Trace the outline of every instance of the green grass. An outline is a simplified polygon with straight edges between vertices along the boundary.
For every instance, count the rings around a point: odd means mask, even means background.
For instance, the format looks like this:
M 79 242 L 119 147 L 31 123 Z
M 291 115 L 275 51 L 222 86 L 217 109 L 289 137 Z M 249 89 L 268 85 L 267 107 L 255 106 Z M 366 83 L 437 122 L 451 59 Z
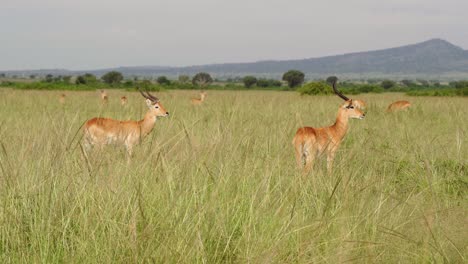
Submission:
M 76 145 L 81 134 L 71 140 L 84 121 L 97 115 L 120 119 L 140 119 L 147 109 L 140 94 L 114 90 L 109 90 L 110 103 L 106 107 L 99 104 L 98 92 L 67 92 L 67 103 L 63 106 L 58 103 L 59 91 L 28 91 L 0 89 L 0 262 L 47 263 L 129 263 L 137 262 L 181 263 L 247 263 L 341 263 L 461 263 L 467 261 L 468 231 L 466 227 L 468 183 L 468 100 L 464 98 L 409 97 L 402 94 L 377 94 L 355 97 L 367 101 L 369 107 L 365 120 L 351 120 L 349 131 L 336 157 L 333 175 L 327 175 L 323 157 L 311 173 L 304 178 L 295 166 L 291 140 L 299 126 L 325 126 L 333 123 L 340 100 L 335 96 L 301 97 L 297 92 L 249 91 L 210 91 L 203 107 L 192 107 L 188 98 L 198 96 L 197 91 L 170 91 L 157 94 L 171 117 L 158 120 L 154 130 L 134 152 L 134 156 L 128 165 L 123 148 L 110 146 L 86 159 Z M 394 100 L 410 100 L 414 106 L 407 112 L 385 113 L 386 106 Z M 129 99 L 129 107 L 121 108 L 118 98 L 125 94 Z

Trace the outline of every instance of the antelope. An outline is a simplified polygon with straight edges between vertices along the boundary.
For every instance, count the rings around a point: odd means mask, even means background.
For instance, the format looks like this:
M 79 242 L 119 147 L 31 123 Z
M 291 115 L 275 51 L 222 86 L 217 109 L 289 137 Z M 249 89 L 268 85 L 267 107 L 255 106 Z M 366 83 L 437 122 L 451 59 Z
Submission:
M 107 104 L 108 102 L 108 97 L 107 93 L 103 90 L 101 90 L 100 93 L 101 100 L 102 104 Z
M 367 106 L 365 102 L 362 100 L 356 99 L 354 100 L 353 101 L 353 105 L 357 108 L 361 109 L 365 109 Z
M 65 104 L 66 95 L 65 94 L 61 94 L 59 98 L 59 103 L 63 105 L 64 104 Z
M 201 91 L 200 94 L 200 99 L 196 98 L 192 98 L 191 101 L 192 104 L 195 105 L 201 105 L 205 99 L 205 98 L 207 94 L 205 91 Z
M 397 101 L 390 104 L 387 109 L 387 112 L 391 112 L 395 111 L 408 109 L 411 105 L 411 103 L 407 101 Z
M 102 118 L 98 117 L 90 119 L 85 123 L 83 128 L 84 138 L 84 148 L 87 153 L 95 144 L 101 148 L 105 145 L 111 144 L 124 145 L 129 157 L 132 155 L 133 147 L 140 142 L 153 130 L 156 121 L 158 117 L 167 117 L 169 114 L 160 103 L 159 99 L 148 92 L 144 93 L 140 90 L 140 92 L 144 98 L 149 109 L 142 120 L 138 121 L 129 120 L 125 121 L 116 120 L 108 118 Z
M 336 122 L 332 125 L 328 127 L 315 128 L 311 127 L 303 127 L 298 129 L 294 137 L 293 142 L 295 149 L 295 156 L 298 167 L 303 168 L 305 173 L 309 172 L 313 167 L 315 158 L 323 153 L 327 153 L 327 169 L 330 174 L 336 152 L 348 129 L 348 123 L 349 119 L 363 119 L 365 115 L 357 106 L 354 101 L 345 96 L 336 89 L 336 80 L 331 84 L 335 93 L 346 102 L 339 107 Z
M 128 101 L 126 96 L 122 96 L 121 99 L 121 105 L 124 106 L 128 103 L 126 102 Z

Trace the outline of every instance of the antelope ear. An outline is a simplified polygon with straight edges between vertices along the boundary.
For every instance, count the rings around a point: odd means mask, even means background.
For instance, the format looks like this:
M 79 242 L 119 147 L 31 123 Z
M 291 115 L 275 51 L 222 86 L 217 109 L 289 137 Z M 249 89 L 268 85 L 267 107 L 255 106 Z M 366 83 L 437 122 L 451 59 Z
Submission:
M 151 108 L 152 106 L 152 101 L 148 99 L 144 100 L 146 101 L 147 106 Z

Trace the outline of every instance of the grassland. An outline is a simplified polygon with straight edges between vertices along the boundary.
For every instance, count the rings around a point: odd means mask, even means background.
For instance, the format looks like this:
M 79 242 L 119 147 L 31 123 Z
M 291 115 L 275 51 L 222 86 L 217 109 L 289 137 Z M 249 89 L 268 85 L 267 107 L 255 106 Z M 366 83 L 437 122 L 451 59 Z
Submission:
M 467 197 L 468 191 L 468 98 L 408 97 L 402 94 L 387 94 L 356 96 L 370 104 L 365 120 L 354 120 L 337 156 L 333 175 L 327 175 L 323 158 L 305 178 L 296 170 L 291 142 L 296 129 L 301 125 L 322 126 L 333 124 L 340 98 L 332 96 L 300 97 L 296 92 L 210 91 L 204 106 L 196 108 L 189 104 L 189 98 L 196 92 L 176 91 L 158 93 L 163 105 L 171 114 L 170 118 L 159 119 L 154 130 L 134 152 L 134 156 L 128 165 L 123 148 L 111 146 L 85 160 L 74 134 L 85 120 L 99 115 L 119 119 L 140 119 L 146 110 L 142 97 L 136 93 L 109 90 L 110 102 L 107 106 L 100 105 L 97 92 L 67 92 L 67 104 L 58 104 L 59 91 L 28 91 L 0 89 L 0 263 L 129 263 L 140 262 L 181 263 L 290 263 L 398 263 L 463 263 L 468 259 Z M 390 114 L 384 112 L 387 104 L 398 99 L 410 100 L 415 105 L 410 111 Z M 126 94 L 130 103 L 125 109 L 120 106 L 118 97 Z

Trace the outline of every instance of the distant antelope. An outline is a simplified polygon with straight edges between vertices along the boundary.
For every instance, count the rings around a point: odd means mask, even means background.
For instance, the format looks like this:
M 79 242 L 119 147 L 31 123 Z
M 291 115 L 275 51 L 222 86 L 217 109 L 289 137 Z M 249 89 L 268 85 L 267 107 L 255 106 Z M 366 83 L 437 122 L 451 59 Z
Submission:
M 128 103 L 126 102 L 128 101 L 126 96 L 122 96 L 121 99 L 121 105 L 124 106 Z
M 332 171 L 332 165 L 336 152 L 348 129 L 348 121 L 350 118 L 363 119 L 366 115 L 359 109 L 358 109 L 353 100 L 349 99 L 336 89 L 336 81 L 332 83 L 333 89 L 336 94 L 346 102 L 340 106 L 337 116 L 336 121 L 332 126 L 319 128 L 307 127 L 303 127 L 298 129 L 293 140 L 293 144 L 295 148 L 295 153 L 297 165 L 302 168 L 307 172 L 313 168 L 314 161 L 317 155 L 324 153 L 327 153 L 327 169 L 329 173 Z
M 116 120 L 108 118 L 94 118 L 87 121 L 83 127 L 84 137 L 84 147 L 87 152 L 95 145 L 102 147 L 105 145 L 112 144 L 124 145 L 130 158 L 134 146 L 143 140 L 152 130 L 158 117 L 167 117 L 169 114 L 160 103 L 158 98 L 146 92 L 146 94 L 140 91 L 141 95 L 146 98 L 146 103 L 149 109 L 142 120 L 138 121 L 129 120 L 125 121 Z
M 201 91 L 200 94 L 200 99 L 196 98 L 192 98 L 191 101 L 192 104 L 195 105 L 201 105 L 205 99 L 205 98 L 207 94 L 205 91 Z
M 61 104 L 65 104 L 66 95 L 65 94 L 61 94 L 59 98 L 59 103 Z
M 407 101 L 397 101 L 390 104 L 387 109 L 387 112 L 391 112 L 395 111 L 408 109 L 411 105 L 411 103 Z
M 107 91 L 101 90 L 100 93 L 101 99 L 101 103 L 103 104 L 107 104 L 108 102 L 108 96 L 106 92 Z

